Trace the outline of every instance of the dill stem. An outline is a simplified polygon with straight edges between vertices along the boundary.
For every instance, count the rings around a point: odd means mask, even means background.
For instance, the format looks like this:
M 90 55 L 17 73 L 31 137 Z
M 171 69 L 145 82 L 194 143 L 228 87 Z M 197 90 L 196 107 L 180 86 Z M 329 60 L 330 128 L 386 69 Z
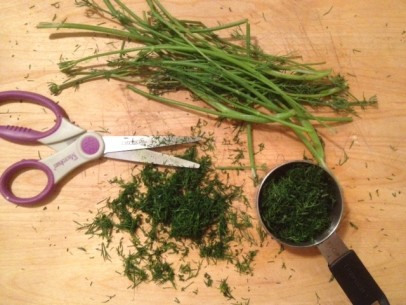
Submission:
M 106 27 L 89 25 L 84 24 L 70 23 L 58 23 L 42 22 L 37 25 L 37 28 L 46 29 L 54 28 L 59 29 L 63 28 L 68 29 L 76 29 L 94 32 L 101 33 L 109 35 L 120 38 L 123 38 L 135 40 L 142 42 L 150 43 L 154 42 L 154 41 L 145 37 L 124 31 Z
M 331 70 L 319 71 L 313 71 L 313 73 L 304 73 L 299 75 L 297 74 L 292 74 L 282 73 L 276 70 L 275 70 L 268 69 L 263 71 L 264 73 L 278 78 L 282 78 L 288 80 L 312 81 L 324 78 L 330 75 L 331 74 Z
M 179 107 L 195 111 L 212 115 L 219 117 L 233 119 L 253 123 L 267 123 L 276 122 L 291 128 L 295 128 L 300 131 L 305 131 L 307 130 L 303 127 L 295 124 L 287 120 L 286 121 L 286 117 L 292 116 L 294 112 L 287 112 L 278 117 L 278 114 L 265 116 L 267 115 L 258 116 L 246 114 L 235 111 L 229 110 L 223 112 L 186 103 L 167 98 L 149 93 L 142 90 L 132 85 L 128 85 L 127 88 L 138 94 L 143 96 L 160 102 Z
M 258 181 L 258 176 L 256 170 L 255 154 L 254 149 L 253 137 L 253 133 L 252 124 L 251 123 L 247 123 L 246 126 L 247 139 L 248 151 L 250 166 L 252 174 L 252 177 L 255 183 Z

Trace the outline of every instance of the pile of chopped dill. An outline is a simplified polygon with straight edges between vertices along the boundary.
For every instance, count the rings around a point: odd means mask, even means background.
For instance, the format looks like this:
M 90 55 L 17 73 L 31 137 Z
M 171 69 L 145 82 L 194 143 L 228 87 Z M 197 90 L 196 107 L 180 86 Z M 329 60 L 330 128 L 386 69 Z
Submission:
M 128 182 L 116 178 L 111 182 L 120 185 L 119 195 L 113 199 L 109 199 L 104 207 L 99 209 L 93 220 L 80 226 L 79 230 L 85 230 L 86 234 L 99 236 L 102 240 L 100 249 L 104 259 L 110 259 L 114 236 L 122 237 L 116 247 L 116 254 L 121 257 L 123 264 L 123 273 L 132 283 L 134 287 L 144 282 L 153 282 L 159 284 L 169 283 L 177 288 L 176 282 L 185 282 L 198 276 L 203 262 L 211 263 L 223 260 L 233 264 L 239 274 L 252 274 L 252 263 L 258 250 L 242 249 L 244 240 L 253 243 L 252 235 L 248 232 L 253 226 L 249 214 L 233 206 L 234 201 L 241 201 L 246 208 L 248 203 L 242 191 L 242 187 L 230 185 L 222 181 L 218 172 L 213 169 L 211 158 L 207 155 L 198 158 L 196 147 L 191 147 L 180 157 L 200 164 L 200 169 L 182 168 L 164 168 L 153 165 L 146 165 Z M 199 261 L 187 261 L 190 251 L 198 251 Z M 238 245 L 241 249 L 234 248 L 230 245 Z
M 305 242 L 311 242 L 330 227 L 332 210 L 337 202 L 336 191 L 336 186 L 331 184 L 331 179 L 323 168 L 313 164 L 307 163 L 296 163 L 280 175 L 266 179 L 263 183 L 260 193 L 260 212 L 262 221 L 268 230 L 277 238 L 282 241 L 297 244 Z

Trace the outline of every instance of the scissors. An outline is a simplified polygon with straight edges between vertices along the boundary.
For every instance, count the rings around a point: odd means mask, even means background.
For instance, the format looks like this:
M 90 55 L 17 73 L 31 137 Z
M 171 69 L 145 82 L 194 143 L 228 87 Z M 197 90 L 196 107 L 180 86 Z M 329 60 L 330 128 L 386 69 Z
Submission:
M 198 168 L 200 164 L 151 150 L 152 148 L 176 145 L 200 141 L 200 137 L 152 136 L 103 136 L 96 132 L 85 130 L 71 123 L 65 111 L 57 104 L 49 98 L 35 93 L 17 90 L 0 92 L 0 103 L 10 101 L 23 100 L 43 106 L 52 111 L 56 117 L 55 125 L 46 131 L 39 131 L 24 127 L 14 126 L 0 126 L 0 138 L 21 144 L 44 144 L 54 149 L 56 153 L 42 160 L 22 160 L 12 165 L 5 170 L 0 179 L 0 193 L 10 202 L 22 205 L 39 203 L 51 195 L 59 181 L 74 169 L 90 161 L 103 157 L 133 162 L 139 162 L 178 167 Z M 47 183 L 44 189 L 38 194 L 30 198 L 16 196 L 12 191 L 11 186 L 16 176 L 24 171 L 33 169 L 43 171 L 47 177 Z

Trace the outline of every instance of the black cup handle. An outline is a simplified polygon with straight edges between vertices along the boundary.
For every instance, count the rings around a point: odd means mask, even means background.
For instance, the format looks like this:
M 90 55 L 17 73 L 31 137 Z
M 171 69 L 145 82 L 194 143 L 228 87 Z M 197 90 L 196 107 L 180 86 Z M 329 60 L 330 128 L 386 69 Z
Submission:
M 348 250 L 347 252 L 329 265 L 330 270 L 341 287 L 353 305 L 391 305 L 385 295 L 371 275 L 353 250 Z

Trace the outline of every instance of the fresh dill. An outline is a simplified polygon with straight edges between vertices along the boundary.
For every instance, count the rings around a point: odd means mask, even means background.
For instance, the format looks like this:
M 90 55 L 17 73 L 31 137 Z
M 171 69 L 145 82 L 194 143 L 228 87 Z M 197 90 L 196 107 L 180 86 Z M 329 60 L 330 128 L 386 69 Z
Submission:
M 157 0 L 147 0 L 149 11 L 138 14 L 133 11 L 120 0 L 105 0 L 103 6 L 89 0 L 78 0 L 77 4 L 91 10 L 107 20 L 119 23 L 121 28 L 87 24 L 42 22 L 36 27 L 44 29 L 69 29 L 89 31 L 96 36 L 101 33 L 125 43 L 119 48 L 105 52 L 96 52 L 83 58 L 61 61 L 59 67 L 69 78 L 61 84 L 51 83 L 49 88 L 53 94 L 57 94 L 70 87 L 77 87 L 83 83 L 102 78 L 119 80 L 128 84 L 128 89 L 142 96 L 159 102 L 223 119 L 247 123 L 250 129 L 252 124 L 280 124 L 293 132 L 309 151 L 318 164 L 325 166 L 325 155 L 323 142 L 315 126 L 325 126 L 331 123 L 351 122 L 355 107 L 363 107 L 377 103 L 376 97 L 360 100 L 350 93 L 348 84 L 343 76 L 333 74 L 331 69 L 318 68 L 319 64 L 299 62 L 298 57 L 267 54 L 252 39 L 249 20 L 245 19 L 209 28 L 201 22 L 177 19 Z M 165 93 L 182 90 L 191 93 L 192 101 L 176 100 L 166 96 Z M 317 111 L 311 111 L 318 108 L 328 109 L 345 115 L 330 116 L 320 116 Z M 255 179 L 252 140 L 247 142 L 253 174 Z M 234 34 L 231 39 L 221 37 L 218 32 L 227 29 Z M 207 106 L 200 106 L 192 100 L 202 100 Z M 92 61 L 97 59 L 97 69 Z

